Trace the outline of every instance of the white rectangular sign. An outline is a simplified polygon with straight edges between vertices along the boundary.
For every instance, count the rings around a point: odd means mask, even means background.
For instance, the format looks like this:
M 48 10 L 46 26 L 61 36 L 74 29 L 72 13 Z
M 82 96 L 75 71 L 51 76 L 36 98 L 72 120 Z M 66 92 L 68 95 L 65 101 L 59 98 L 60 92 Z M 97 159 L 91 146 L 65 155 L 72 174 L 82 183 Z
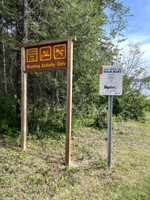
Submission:
M 123 70 L 122 66 L 101 66 L 100 69 L 100 95 L 122 95 L 122 82 L 123 74 Z

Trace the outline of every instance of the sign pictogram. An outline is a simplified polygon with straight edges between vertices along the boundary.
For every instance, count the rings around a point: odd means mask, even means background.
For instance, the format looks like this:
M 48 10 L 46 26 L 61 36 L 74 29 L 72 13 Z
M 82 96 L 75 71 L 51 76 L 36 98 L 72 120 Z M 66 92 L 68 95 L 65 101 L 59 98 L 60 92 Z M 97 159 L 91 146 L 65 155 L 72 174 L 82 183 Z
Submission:
M 45 47 L 41 47 L 40 50 L 40 61 L 44 61 L 51 60 L 51 46 L 47 46 Z
M 38 58 L 38 49 L 36 48 L 30 48 L 32 49 L 27 49 L 27 53 L 26 51 L 27 57 L 27 62 L 37 62 Z
M 59 45 L 55 45 L 54 48 L 54 59 L 57 59 L 55 60 L 60 59 L 65 59 L 66 57 L 66 44 L 63 44 Z

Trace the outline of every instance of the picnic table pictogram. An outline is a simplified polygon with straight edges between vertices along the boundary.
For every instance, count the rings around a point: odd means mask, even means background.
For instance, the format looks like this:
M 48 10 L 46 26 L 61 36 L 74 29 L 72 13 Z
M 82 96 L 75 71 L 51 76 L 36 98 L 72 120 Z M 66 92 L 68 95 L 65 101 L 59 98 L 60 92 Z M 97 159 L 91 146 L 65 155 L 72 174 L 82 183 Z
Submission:
M 37 62 L 38 58 L 38 49 L 36 48 L 29 48 L 31 49 L 27 49 L 26 52 L 27 58 L 27 62 Z

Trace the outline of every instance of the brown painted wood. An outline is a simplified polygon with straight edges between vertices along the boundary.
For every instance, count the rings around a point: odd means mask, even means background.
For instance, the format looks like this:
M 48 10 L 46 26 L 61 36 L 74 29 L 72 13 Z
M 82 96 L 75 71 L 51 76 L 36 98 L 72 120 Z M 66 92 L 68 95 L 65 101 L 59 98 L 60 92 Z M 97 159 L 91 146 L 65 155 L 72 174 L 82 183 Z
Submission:
M 68 62 L 67 77 L 67 108 L 66 125 L 66 141 L 65 158 L 65 165 L 68 166 L 70 165 L 71 155 L 71 129 L 72 113 L 72 79 L 73 63 L 73 43 L 72 41 L 68 41 L 68 49 L 67 51 L 68 53 L 67 59 L 68 58 L 67 64 Z
M 76 41 L 76 36 L 71 36 L 62 38 L 54 39 L 46 40 L 35 42 L 30 42 L 25 44 L 21 44 L 19 45 L 20 49 L 22 47 L 32 47 L 44 45 L 49 44 L 59 43 L 69 41 Z
M 27 124 L 27 73 L 24 73 L 25 67 L 25 49 L 23 46 L 21 49 L 21 145 L 22 149 L 26 149 L 26 140 Z

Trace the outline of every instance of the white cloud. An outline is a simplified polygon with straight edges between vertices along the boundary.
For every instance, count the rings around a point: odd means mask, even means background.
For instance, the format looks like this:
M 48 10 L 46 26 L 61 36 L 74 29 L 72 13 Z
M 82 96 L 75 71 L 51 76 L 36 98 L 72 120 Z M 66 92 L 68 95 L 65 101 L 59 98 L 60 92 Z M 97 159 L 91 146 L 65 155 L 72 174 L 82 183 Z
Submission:
M 141 46 L 141 50 L 144 54 L 143 55 L 143 60 L 145 60 L 149 65 L 150 63 L 150 43 L 146 43 L 148 44 L 144 44 Z
M 148 35 L 134 34 L 130 35 L 129 34 L 128 40 L 131 41 L 133 42 L 131 43 L 137 43 L 141 44 L 147 42 L 145 41 L 150 41 L 150 36 Z
M 120 43 L 118 43 L 118 47 L 122 49 L 124 50 L 122 51 L 124 51 L 128 50 L 128 46 L 130 43 L 135 44 L 133 43 L 138 44 L 142 45 L 141 46 L 141 50 L 144 54 L 143 55 L 143 60 L 144 60 L 148 63 L 150 64 L 150 35 L 143 35 L 133 34 L 128 36 L 127 35 L 128 39 Z M 114 43 L 117 44 L 116 40 L 115 39 Z
M 149 42 L 150 44 L 150 35 L 146 35 L 136 34 L 132 34 L 125 36 L 127 37 L 127 41 L 126 39 L 125 41 L 120 43 L 119 46 L 123 46 L 128 44 L 131 43 L 136 43 L 141 44 L 141 45 L 146 43 Z M 119 38 L 116 38 L 117 41 Z
M 128 39 L 120 43 L 117 43 L 117 40 L 120 38 L 117 38 L 114 42 L 120 49 L 124 52 L 128 51 L 128 46 L 130 43 L 135 44 L 133 43 L 137 44 L 140 44 L 141 46 L 141 52 L 143 52 L 142 61 L 143 59 L 144 65 L 147 69 L 148 75 L 150 75 L 150 35 L 133 34 L 131 36 L 131 34 L 127 36 Z

